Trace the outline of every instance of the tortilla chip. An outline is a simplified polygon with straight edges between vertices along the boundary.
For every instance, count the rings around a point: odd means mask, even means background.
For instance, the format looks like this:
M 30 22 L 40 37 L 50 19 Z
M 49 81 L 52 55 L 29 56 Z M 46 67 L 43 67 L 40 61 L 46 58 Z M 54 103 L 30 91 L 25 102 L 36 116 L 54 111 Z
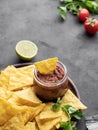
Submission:
M 49 102 L 51 103 L 46 103 L 46 105 L 42 112 L 35 118 L 39 128 L 41 130 L 45 129 L 46 130 L 56 130 L 56 128 L 59 128 L 60 124 L 60 122 L 65 121 L 65 122 L 69 120 L 69 115 L 68 117 L 67 113 L 63 112 L 61 108 L 60 110 L 55 112 L 56 111 L 52 111 L 52 109 L 51 109 L 53 104 L 55 103 Z
M 14 116 L 5 123 L 3 127 L 3 130 L 25 130 L 23 119 L 23 117 L 21 113 L 17 114 L 16 116 Z
M 69 119 L 70 121 L 70 119 L 69 115 L 65 112 L 61 110 L 60 109 L 61 113 L 61 121 L 56 125 L 56 129 L 58 129 L 60 127 L 60 123 L 63 122 L 67 122 Z
M 67 105 L 71 105 L 77 109 L 78 110 L 84 110 L 88 108 L 74 95 L 70 89 L 65 93 L 65 94 L 63 98 L 62 99 L 62 104 Z
M 32 106 L 36 106 L 42 103 L 42 102 L 36 95 L 34 91 L 34 88 L 33 87 L 29 87 L 29 88 L 19 91 L 15 92 L 15 94 L 19 97 L 18 101 L 20 104 Z
M 4 74 L 5 72 L 8 76 L 9 75 L 15 71 L 17 69 L 12 65 L 9 66 L 4 69 Z
M 22 104 L 18 102 L 19 98 L 14 92 L 13 92 L 12 96 L 8 99 L 8 103 L 9 102 L 13 104 L 21 106 L 20 105 Z
M 70 118 L 68 114 L 66 112 L 62 111 L 61 118 L 61 122 L 65 122 L 69 120 Z
M 44 120 L 47 121 L 48 119 L 48 121 L 52 119 L 54 119 L 58 117 L 61 117 L 62 111 L 59 111 L 55 112 L 51 110 L 47 110 L 49 111 L 44 111 L 40 113 L 39 118 L 40 120 Z
M 21 73 L 21 71 L 30 72 L 32 71 L 33 74 L 34 70 L 34 67 L 36 67 L 32 64 L 33 65 L 30 65 L 18 68 L 16 69 L 19 70 Z
M 37 62 L 35 64 L 36 67 L 41 74 L 48 74 L 55 70 L 56 69 L 56 65 L 58 61 L 58 58 L 56 57 L 52 58 L 51 58 Z
M 38 130 L 38 129 L 35 122 L 28 122 L 25 127 L 25 130 Z
M 0 97 L 7 99 L 8 99 L 12 96 L 12 92 L 9 91 L 2 87 L 0 87 Z
M 46 103 L 46 105 L 42 112 L 39 114 L 39 118 L 41 122 L 44 121 L 45 121 L 45 122 L 50 120 L 50 121 L 54 119 L 59 117 L 60 119 L 60 121 L 52 128 L 55 130 L 57 130 L 55 129 L 60 127 L 60 122 L 64 121 L 65 122 L 69 120 L 70 119 L 67 113 L 61 110 L 63 109 L 60 109 L 60 110 L 56 112 L 51 110 L 52 106 L 54 103 L 50 102 L 51 103 Z
M 1 87 L 7 90 L 9 83 L 9 76 L 3 71 L 1 71 L 0 78 L 0 87 Z
M 2 87 L 6 89 L 7 90 L 9 85 L 10 73 L 13 73 L 15 69 L 16 68 L 12 65 L 13 66 L 9 66 L 2 71 L 1 70 L 0 79 L 0 87 Z
M 18 69 L 13 66 L 8 66 L 10 67 L 6 67 L 8 68 L 3 71 L 7 74 L 8 77 L 9 75 L 9 80 L 8 89 L 11 90 L 19 90 L 26 86 L 31 86 L 33 83 L 33 73 L 34 67 L 33 66 L 29 68 L 31 69 L 28 69 L 25 67 L 25 69 L 20 68 L 22 69 Z M 27 69 L 28 71 L 25 70 Z
M 6 100 L 5 99 L 0 97 L 0 125 L 2 125 L 8 121 L 8 120 L 19 112 L 20 112 L 21 108 L 17 107 L 10 103 Z
M 27 66 L 24 67 L 16 68 L 18 72 L 19 70 L 19 73 L 23 73 L 23 74 L 28 76 L 32 78 L 33 78 L 34 74 L 34 67 L 36 66 L 32 65 Z
M 46 111 L 51 110 L 51 109 L 54 104 L 53 102 L 48 102 L 44 103 L 46 104 L 43 111 Z
M 40 116 L 39 115 L 35 118 L 37 123 L 37 124 L 40 130 L 49 130 L 53 129 L 56 125 L 57 124 L 60 122 L 61 118 L 59 117 L 58 117 L 54 119 L 52 119 L 48 121 L 49 120 L 45 121 L 46 120 L 42 121 L 44 120 L 40 120 Z
M 25 124 L 30 121 L 31 121 L 42 111 L 45 106 L 45 104 L 42 104 L 36 107 L 27 107 L 25 110 L 25 111 L 22 116 L 23 116 L 24 124 Z

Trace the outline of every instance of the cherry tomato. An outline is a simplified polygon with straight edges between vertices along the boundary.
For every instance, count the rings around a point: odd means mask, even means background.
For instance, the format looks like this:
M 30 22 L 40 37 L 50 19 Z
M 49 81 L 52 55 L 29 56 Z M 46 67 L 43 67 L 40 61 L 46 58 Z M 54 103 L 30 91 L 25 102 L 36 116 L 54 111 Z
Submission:
M 87 18 L 91 15 L 90 14 L 88 10 L 84 8 L 82 8 L 78 13 L 78 18 L 80 22 L 84 22 L 86 19 Z
M 84 23 L 84 27 L 87 33 L 92 34 L 92 35 L 96 33 L 97 31 L 98 33 L 98 20 L 97 20 L 94 18 L 87 18 L 87 19 Z

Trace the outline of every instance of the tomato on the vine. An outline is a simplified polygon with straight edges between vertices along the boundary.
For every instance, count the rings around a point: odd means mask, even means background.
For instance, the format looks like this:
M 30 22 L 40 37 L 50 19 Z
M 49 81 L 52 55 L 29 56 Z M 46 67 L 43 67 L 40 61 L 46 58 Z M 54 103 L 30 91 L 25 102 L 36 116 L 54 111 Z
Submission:
M 98 33 L 98 20 L 97 20 L 94 18 L 87 18 L 87 19 L 84 23 L 84 27 L 87 33 L 92 34 L 92 35 L 96 33 L 97 31 Z
M 89 11 L 87 9 L 83 8 L 78 12 L 77 16 L 78 14 L 78 18 L 80 22 L 84 22 L 90 15 Z

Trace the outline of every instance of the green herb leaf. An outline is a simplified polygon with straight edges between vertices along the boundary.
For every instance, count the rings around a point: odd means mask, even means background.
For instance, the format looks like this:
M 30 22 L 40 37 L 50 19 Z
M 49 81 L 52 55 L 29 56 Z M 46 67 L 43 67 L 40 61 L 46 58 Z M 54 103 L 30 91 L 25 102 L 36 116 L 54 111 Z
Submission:
M 78 3 L 71 3 L 69 7 L 70 7 L 69 10 L 71 13 L 76 14 L 78 13 L 80 6 L 79 7 Z
M 72 130 L 78 130 L 76 126 L 76 122 L 74 121 L 69 121 L 71 122 Z
M 62 110 L 66 112 L 72 117 L 77 118 L 75 119 L 80 119 L 84 116 L 83 115 L 82 111 L 77 110 L 73 107 L 70 105 L 64 105 L 62 108 Z
M 70 105 L 65 105 L 61 108 L 64 110 L 70 114 L 71 114 L 77 111 L 75 108 Z
M 60 10 L 60 16 L 65 20 L 66 19 L 66 15 L 67 11 L 71 12 L 73 14 L 77 14 L 80 8 L 87 8 L 90 12 L 94 14 L 98 14 L 98 0 L 60 0 L 60 3 L 61 1 L 64 5 L 64 7 L 60 6 L 59 5 L 58 10 Z
M 95 14 L 98 13 L 98 1 L 88 1 L 84 4 L 86 4 L 86 6 L 90 11 L 90 12 L 94 14 L 95 12 Z
M 67 6 L 63 7 L 60 6 L 56 8 L 60 11 L 60 15 L 63 20 L 67 19 L 66 18 L 66 15 L 67 11 L 66 7 Z
M 72 127 L 70 121 L 66 121 L 68 122 L 61 122 L 60 127 L 61 128 L 64 130 L 72 130 Z
M 61 105 L 61 100 L 62 99 L 58 98 L 56 103 L 52 106 L 52 110 L 54 111 L 58 111 L 60 109 Z
M 72 121 L 69 121 L 65 122 L 61 122 L 60 127 L 61 129 L 66 130 L 77 130 L 76 123 Z
M 79 120 L 83 117 L 83 112 L 78 110 L 79 111 L 77 111 L 71 115 L 73 116 L 73 117 Z
M 74 1 L 72 0 L 60 0 L 60 2 L 66 3 Z

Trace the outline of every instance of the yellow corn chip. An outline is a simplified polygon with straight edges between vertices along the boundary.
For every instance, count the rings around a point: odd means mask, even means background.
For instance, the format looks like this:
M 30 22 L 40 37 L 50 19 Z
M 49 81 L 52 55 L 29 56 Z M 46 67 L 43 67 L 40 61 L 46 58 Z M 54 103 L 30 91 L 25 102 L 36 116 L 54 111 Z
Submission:
M 65 93 L 65 94 L 63 98 L 62 99 L 62 104 L 68 105 L 72 105 L 74 107 L 78 110 L 83 110 L 88 108 L 72 93 L 70 89 Z
M 9 66 L 2 71 L 1 70 L 0 79 L 0 87 L 2 87 L 6 89 L 7 90 L 9 85 L 10 73 L 14 73 L 15 69 L 16 68 L 12 65 L 13 66 Z
M 28 122 L 25 127 L 25 130 L 38 130 L 38 129 L 35 122 Z
M 23 117 L 21 113 L 18 114 L 14 116 L 6 122 L 2 128 L 4 130 L 25 130 L 23 119 Z
M 44 103 L 46 104 L 43 111 L 46 111 L 51 110 L 51 109 L 54 104 L 53 102 L 47 102 L 49 103 Z
M 34 69 L 35 66 L 34 65 L 30 65 L 28 66 L 17 68 L 16 67 L 17 71 L 19 71 L 20 73 L 24 73 L 22 74 L 26 75 L 30 77 L 33 77 Z
M 51 110 L 47 110 L 49 111 L 45 111 L 41 112 L 39 116 L 40 120 L 44 120 L 47 121 L 48 119 L 48 121 L 52 119 L 54 119 L 58 117 L 61 117 L 62 113 L 62 111 L 59 111 L 55 112 Z
M 64 122 L 68 121 L 70 118 L 68 114 L 64 111 L 62 111 L 61 117 L 61 121 Z
M 21 108 L 17 107 L 10 103 L 6 100 L 5 99 L 0 97 L 0 125 L 2 125 L 8 121 L 8 120 L 19 112 L 20 112 Z
M 17 102 L 24 105 L 35 106 L 36 106 L 42 103 L 42 101 L 38 98 L 34 92 L 34 88 L 33 87 L 29 87 L 29 88 L 19 91 L 15 92 L 15 94 L 20 98 L 16 101 L 19 101 Z
M 3 71 L 1 71 L 0 78 L 0 87 L 1 87 L 7 90 L 9 83 L 9 76 Z
M 36 62 L 35 65 L 38 70 L 41 74 L 48 74 L 55 70 L 56 69 L 56 65 L 58 61 L 58 58 L 56 57 L 52 58 L 51 58 L 38 62 Z
M 42 121 L 44 120 L 40 120 L 39 114 L 35 119 L 36 119 L 37 124 L 40 130 L 50 130 L 54 128 L 61 120 L 61 119 L 62 118 L 58 117 L 54 119 L 52 119 L 48 121 L 49 120 L 45 121 L 46 120 Z
M 31 70 L 33 74 L 34 68 L 35 67 L 32 63 L 32 65 L 25 66 L 23 67 L 17 68 L 17 70 L 22 71 L 24 70 L 26 72 L 31 72 Z
M 60 127 L 60 123 L 63 122 L 68 122 L 66 121 L 70 120 L 70 118 L 68 114 L 64 111 L 60 110 L 61 112 L 61 121 L 56 125 L 56 129 L 58 129 Z
M 13 92 L 12 96 L 8 99 L 8 102 L 13 104 L 21 106 L 21 103 L 19 103 L 19 97 Z
M 53 129 L 57 130 L 55 129 L 60 127 L 60 122 L 64 121 L 65 122 L 69 120 L 70 118 L 66 112 L 62 111 L 62 109 L 60 109 L 60 110 L 56 112 L 51 110 L 53 104 L 51 101 L 50 103 L 46 103 L 46 105 L 42 112 L 39 114 L 39 118 L 41 122 L 51 121 L 52 120 L 59 117 L 60 119 L 60 120 L 53 128 Z
M 28 107 L 24 108 L 24 112 L 25 111 L 22 116 L 23 116 L 24 124 L 25 124 L 30 121 L 31 121 L 42 111 L 45 106 L 45 104 L 42 104 L 36 107 Z
M 16 69 L 13 65 L 11 65 L 9 66 L 8 67 L 4 69 L 4 73 L 9 76 L 12 72 L 13 74 Z
M 12 92 L 5 89 L 6 88 L 0 87 L 0 97 L 7 99 L 8 99 L 12 96 Z
M 34 70 L 33 66 L 31 71 L 25 71 L 24 69 L 22 70 L 23 69 L 20 70 L 16 68 L 12 70 L 14 71 L 11 71 L 9 76 L 10 76 L 8 89 L 11 90 L 18 90 L 22 89 L 26 86 L 30 86 L 33 85 L 33 68 Z
M 33 85 L 33 77 L 34 65 L 26 66 L 27 67 L 16 68 L 12 65 L 10 66 L 8 66 L 5 70 L 1 72 L 0 77 L 0 87 L 3 87 L 9 90 L 19 90 L 25 87 Z
M 60 127 L 60 122 L 65 121 L 65 122 L 69 120 L 69 115 L 68 117 L 67 113 L 63 112 L 61 108 L 59 111 L 55 112 L 51 110 L 53 104 L 51 101 L 50 103 L 46 103 L 46 105 L 42 112 L 35 118 L 39 128 L 41 130 L 45 129 L 46 130 L 57 130 L 55 129 Z

